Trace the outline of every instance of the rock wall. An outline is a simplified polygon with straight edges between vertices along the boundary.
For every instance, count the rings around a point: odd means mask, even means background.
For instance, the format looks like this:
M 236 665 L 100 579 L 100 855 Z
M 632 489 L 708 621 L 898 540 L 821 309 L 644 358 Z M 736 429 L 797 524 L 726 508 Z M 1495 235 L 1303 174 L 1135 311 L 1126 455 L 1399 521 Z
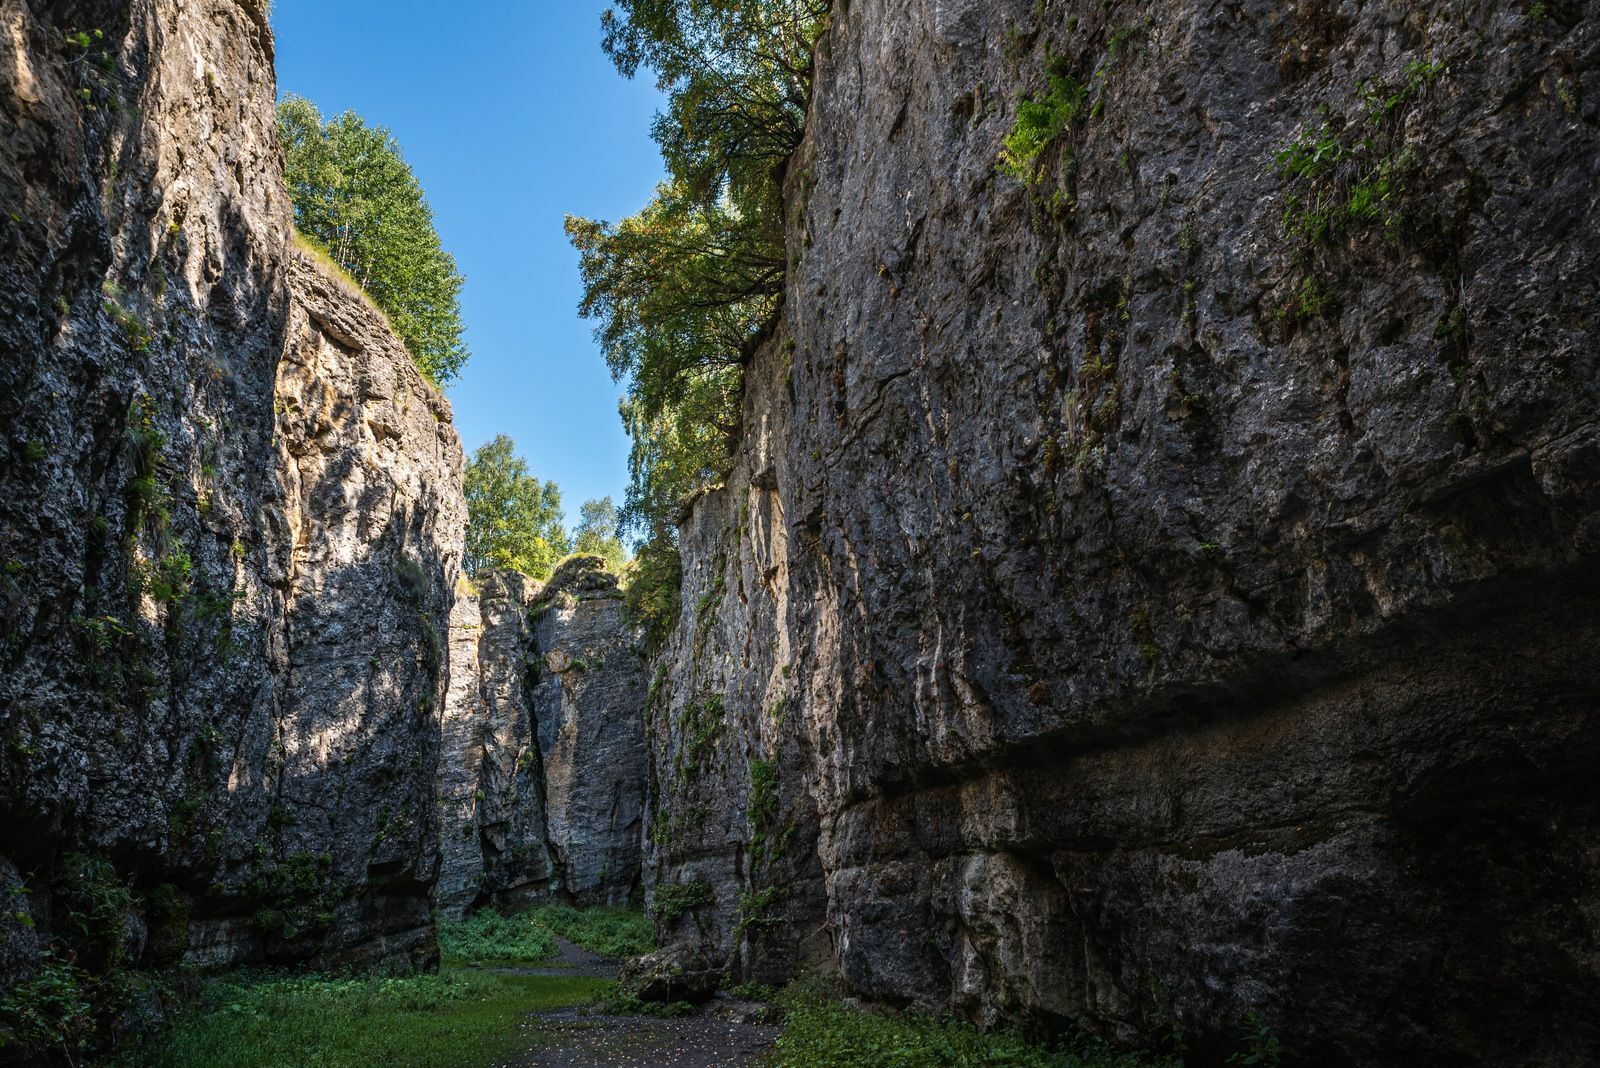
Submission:
M 788 171 L 791 269 L 783 325 L 747 369 L 744 441 L 726 484 L 696 500 L 682 529 L 685 613 L 661 658 L 650 713 L 652 784 L 647 884 L 665 935 L 708 942 L 740 973 L 762 978 L 820 956 L 865 996 L 1053 1029 L 1072 1023 L 1125 1042 L 1183 1029 L 1196 1059 L 1220 1058 L 1256 1011 L 1302 1064 L 1582 1064 L 1600 1043 L 1600 894 L 1596 637 L 1600 632 L 1600 357 L 1591 334 L 1599 280 L 1600 45 L 1594 4 L 1100 3 L 852 0 L 823 40 L 807 138 Z M 1057 133 L 1019 181 L 997 165 L 1023 93 L 1052 101 Z
M 543 774 L 548 840 L 561 874 L 563 892 L 578 904 L 623 904 L 637 896 L 642 884 L 640 871 L 646 768 L 643 710 L 647 693 L 640 635 L 628 620 L 617 583 L 598 557 L 579 557 L 558 569 L 530 610 L 536 621 L 537 678 L 530 696 Z
M 475 607 L 459 608 L 452 646 L 452 691 L 446 710 L 439 792 L 444 869 L 434 897 L 442 915 L 459 917 L 476 904 L 518 905 L 556 900 L 584 904 L 624 904 L 639 897 L 646 762 L 644 739 L 645 676 L 638 631 L 626 619 L 618 584 L 597 556 L 568 560 L 544 585 L 514 573 L 492 572 L 477 577 Z M 457 664 L 463 679 L 470 673 L 477 685 L 456 688 Z
M 28 903 L 29 927 L 7 909 L 0 985 L 26 978 L 72 904 L 76 874 L 92 869 L 133 890 L 125 944 L 104 955 L 130 967 L 258 961 L 423 965 L 436 958 L 427 901 L 438 858 L 432 788 L 445 679 L 444 635 L 462 543 L 461 452 L 447 404 L 420 377 L 381 315 L 295 250 L 276 137 L 271 32 L 255 0 L 26 3 L 0 2 L 0 350 L 0 739 L 0 877 Z

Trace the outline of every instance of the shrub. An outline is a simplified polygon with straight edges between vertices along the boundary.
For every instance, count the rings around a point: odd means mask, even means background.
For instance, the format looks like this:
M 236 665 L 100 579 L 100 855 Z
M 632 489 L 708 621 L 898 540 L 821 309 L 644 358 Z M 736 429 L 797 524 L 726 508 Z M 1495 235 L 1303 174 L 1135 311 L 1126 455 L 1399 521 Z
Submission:
M 699 907 L 714 901 L 715 896 L 710 884 L 697 880 L 686 883 L 661 885 L 657 887 L 651 909 L 652 914 L 661 920 L 670 922 Z
M 566 905 L 551 905 L 535 909 L 529 915 L 530 921 L 560 937 L 592 951 L 611 957 L 630 957 L 643 955 L 654 948 L 654 930 L 648 918 L 641 910 L 622 907 L 601 907 L 581 909 Z
M 108 860 L 85 854 L 69 854 L 63 858 L 57 874 L 55 887 L 59 910 L 57 929 L 83 966 L 105 970 L 121 961 L 124 951 L 124 928 L 133 900 L 131 892 Z
M 534 922 L 528 913 L 507 916 L 492 909 L 484 909 L 461 921 L 443 922 L 438 925 L 438 938 L 443 958 L 451 962 L 499 961 L 521 963 L 538 963 L 546 960 L 555 954 L 557 946 L 554 936 L 548 927 Z
M 79 968 L 47 956 L 39 970 L 31 979 L 14 985 L 0 997 L 0 1052 L 15 1044 L 23 1052 L 43 1059 L 57 1052 L 73 1053 L 82 1050 L 91 1038 L 94 1030 L 93 1007 L 87 991 L 87 977 Z

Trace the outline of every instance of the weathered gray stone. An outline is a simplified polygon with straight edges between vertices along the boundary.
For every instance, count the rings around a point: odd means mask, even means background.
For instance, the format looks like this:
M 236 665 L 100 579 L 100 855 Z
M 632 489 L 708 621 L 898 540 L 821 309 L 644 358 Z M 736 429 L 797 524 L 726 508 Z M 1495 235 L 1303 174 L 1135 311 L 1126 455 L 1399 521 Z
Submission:
M 463 623 L 452 669 L 473 684 L 452 685 L 441 770 L 441 840 L 447 874 L 436 888 L 435 901 L 443 914 L 456 917 L 475 904 L 519 905 L 557 899 L 585 904 L 621 904 L 638 897 L 646 762 L 643 725 L 644 677 L 637 630 L 626 620 L 615 577 L 605 572 L 598 556 L 568 560 L 545 585 L 511 572 L 491 572 L 477 577 L 477 610 L 457 605 Z M 481 610 L 481 629 L 465 622 Z
M 278 960 L 419 965 L 434 958 L 427 892 L 437 862 L 431 789 L 444 684 L 443 631 L 461 551 L 460 449 L 446 403 L 424 382 L 380 314 L 295 252 L 275 130 L 271 32 L 254 2 L 142 0 L 60 6 L 0 3 L 0 197 L 10 213 L 0 236 L 0 457 L 0 851 L 42 889 L 63 853 L 107 855 L 143 888 L 168 887 L 185 906 L 144 952 L 166 958 L 178 937 L 201 964 Z M 87 47 L 63 43 L 76 30 L 91 31 Z
M 619 976 L 619 987 L 624 993 L 643 1001 L 656 1002 L 686 1002 L 701 1004 L 711 1000 L 718 988 L 721 970 L 698 946 L 680 941 L 624 963 Z
M 1247 1012 L 1260 1011 L 1291 1059 L 1325 1064 L 1583 1064 L 1600 1041 L 1596 869 L 1600 601 L 1599 356 L 1589 328 L 1600 278 L 1593 175 L 1600 172 L 1600 50 L 1591 5 L 1155 4 L 855 0 L 833 12 L 803 147 L 789 168 L 791 272 L 782 325 L 747 368 L 743 442 L 727 484 L 698 498 L 681 530 L 686 606 L 651 707 L 650 887 L 705 881 L 715 900 L 660 924 L 663 936 L 714 945 L 740 973 L 761 976 L 821 946 L 863 995 L 1050 1027 L 1069 1020 L 1119 1040 L 1157 1033 L 1176 1015 L 1198 1057 L 1229 1049 Z M 1290 194 L 1308 195 L 1277 172 L 1276 153 L 1305 130 L 1368 125 L 1365 82 L 1391 98 L 1375 143 L 1406 175 L 1383 210 L 1396 216 L 1306 247 L 1284 231 Z M 1050 151 L 1036 191 L 996 171 L 1019 93 L 1044 93 L 1050 56 L 1090 87 L 1083 112 Z M 776 765 L 777 804 L 754 804 L 753 768 Z
M 638 631 L 628 623 L 617 583 L 598 557 L 578 557 L 561 567 L 542 591 L 534 607 L 537 682 L 530 695 L 542 761 L 549 842 L 561 872 L 564 893 L 581 904 L 623 904 L 639 893 L 646 766 L 643 713 L 647 688 Z
M 538 657 L 529 611 L 541 585 L 519 574 L 502 572 L 480 577 L 486 626 L 479 653 L 486 729 L 486 752 L 480 775 L 484 797 L 479 819 L 485 854 L 483 892 L 507 905 L 551 899 L 561 887 L 560 872 L 549 845 L 543 761 L 530 708 L 530 673 Z
M 480 774 L 484 758 L 485 723 L 480 672 L 480 645 L 484 639 L 482 615 L 474 589 L 464 579 L 460 581 L 450 619 L 448 689 L 442 714 L 440 747 L 435 794 L 438 807 L 440 867 L 433 891 L 434 906 L 442 918 L 457 920 L 477 901 L 484 870 L 484 856 L 478 821 L 478 807 L 483 797 Z

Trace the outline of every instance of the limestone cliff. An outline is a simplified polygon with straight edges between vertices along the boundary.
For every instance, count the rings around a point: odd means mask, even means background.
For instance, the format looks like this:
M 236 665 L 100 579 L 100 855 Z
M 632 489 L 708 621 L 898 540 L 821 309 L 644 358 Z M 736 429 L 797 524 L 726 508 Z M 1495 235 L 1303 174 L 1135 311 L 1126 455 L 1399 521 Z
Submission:
M 458 916 L 476 904 L 514 905 L 555 900 L 584 904 L 624 904 L 639 896 L 646 762 L 644 732 L 645 678 L 638 631 L 626 618 L 617 584 L 598 557 L 577 557 L 562 565 L 543 585 L 516 574 L 491 572 L 476 578 L 477 594 L 459 601 L 452 645 L 452 689 L 446 709 L 439 792 L 444 870 L 434 896 L 443 915 Z M 476 685 L 457 685 L 470 674 Z
M 1600 12 L 1590 5 L 855 0 L 834 10 L 803 146 L 788 171 L 790 275 L 782 325 L 747 368 L 743 443 L 727 483 L 694 502 L 682 530 L 686 605 L 651 703 L 650 891 L 667 936 L 707 942 L 756 979 L 820 957 L 866 996 L 1133 1040 L 1181 1027 L 1199 1058 L 1224 1050 L 1249 1011 L 1260 1012 L 1292 1058 L 1314 1063 L 1582 1065 L 1600 1043 L 1600 900 L 1596 638 L 1600 636 L 1600 357 L 1591 334 L 1600 281 Z M 1022 94 L 1055 102 L 1056 135 L 1018 181 L 996 164 Z
M 462 551 L 461 451 L 446 402 L 421 378 L 380 313 L 294 248 L 275 130 L 271 32 L 256 0 L 35 3 L 0 4 L 0 428 L 0 873 L 28 906 L 3 912 L 0 983 L 28 977 L 88 865 L 133 889 L 124 944 L 105 954 L 128 966 L 251 961 L 424 964 L 435 957 L 428 898 L 437 858 L 432 784 L 445 679 L 444 631 Z

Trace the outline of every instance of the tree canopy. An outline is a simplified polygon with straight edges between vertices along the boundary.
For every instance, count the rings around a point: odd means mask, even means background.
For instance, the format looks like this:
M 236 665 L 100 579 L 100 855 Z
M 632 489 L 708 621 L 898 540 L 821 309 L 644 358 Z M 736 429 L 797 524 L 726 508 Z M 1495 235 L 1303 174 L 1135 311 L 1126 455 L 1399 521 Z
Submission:
M 604 49 L 625 77 L 649 68 L 668 99 L 653 128 L 670 176 L 643 211 L 616 224 L 569 217 L 568 231 L 580 254 L 585 294 L 579 311 L 598 322 L 596 334 L 614 377 L 629 384 L 621 415 L 634 441 L 631 485 L 621 514 L 623 528 L 651 540 L 671 536 L 679 499 L 719 473 L 737 429 L 742 366 L 750 344 L 777 312 L 783 288 L 785 264 L 781 203 L 782 169 L 800 141 L 811 80 L 812 51 L 829 9 L 828 0 L 621 0 L 603 16 Z
M 571 542 L 562 524 L 561 494 L 554 482 L 542 482 L 529 473 L 526 462 L 516 455 L 513 439 L 501 434 L 478 449 L 465 466 L 464 485 L 468 514 L 464 568 L 471 575 L 487 569 L 512 569 L 539 579 L 548 578 L 559 561 L 571 552 Z
M 625 77 L 650 69 L 668 100 L 652 127 L 669 175 L 644 210 L 616 224 L 569 216 L 567 230 L 580 255 L 584 291 L 580 313 L 597 321 L 596 335 L 613 376 L 628 385 L 620 412 L 632 440 L 630 483 L 620 515 L 621 528 L 642 541 L 631 598 L 656 633 L 677 599 L 654 587 L 677 580 L 676 521 L 682 498 L 723 475 L 737 433 L 744 361 L 781 306 L 786 264 L 782 210 L 783 169 L 801 140 L 812 78 L 813 48 L 825 24 L 832 0 L 619 0 L 603 17 L 603 48 Z
M 584 502 L 580 509 L 580 520 L 575 531 L 573 552 L 601 556 L 611 572 L 621 574 L 627 562 L 627 553 L 618 535 L 618 514 L 612 498 L 607 497 Z
M 443 250 L 425 194 L 388 129 L 370 126 L 352 110 L 325 121 L 315 105 L 303 98 L 289 95 L 278 105 L 278 130 L 285 153 L 285 178 L 293 204 L 297 231 L 322 249 L 366 291 L 389 318 L 420 370 L 437 386 L 456 378 L 467 359 L 459 301 L 463 280 L 451 255 Z

